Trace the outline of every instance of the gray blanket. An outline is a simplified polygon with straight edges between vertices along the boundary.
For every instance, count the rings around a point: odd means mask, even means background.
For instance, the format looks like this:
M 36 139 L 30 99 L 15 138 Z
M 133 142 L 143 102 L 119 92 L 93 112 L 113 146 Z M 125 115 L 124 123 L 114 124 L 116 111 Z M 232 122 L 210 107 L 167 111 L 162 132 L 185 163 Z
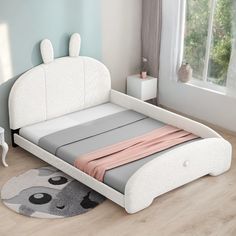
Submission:
M 44 149 L 70 164 L 74 165 L 75 160 L 82 155 L 113 144 L 147 133 L 153 130 L 164 126 L 164 123 L 154 120 L 139 113 L 129 110 L 127 110 L 86 123 L 51 134 L 41 138 L 38 145 Z M 104 183 L 124 194 L 125 186 L 128 180 L 141 166 L 165 152 L 176 147 L 174 147 L 164 151 L 163 151 L 134 162 L 115 168 L 106 172 L 104 180 Z

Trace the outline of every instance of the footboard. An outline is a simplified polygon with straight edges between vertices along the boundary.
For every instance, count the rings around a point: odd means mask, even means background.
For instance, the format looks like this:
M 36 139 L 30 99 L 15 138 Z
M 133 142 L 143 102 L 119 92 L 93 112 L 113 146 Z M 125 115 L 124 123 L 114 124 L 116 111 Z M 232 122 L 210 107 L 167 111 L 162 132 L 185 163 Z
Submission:
M 192 142 L 194 143 L 187 144 L 162 155 L 140 168 L 129 180 L 126 186 L 125 193 L 125 208 L 128 213 L 135 213 L 149 206 L 156 197 L 201 177 L 209 174 L 213 176 L 219 175 L 225 172 L 230 168 L 231 162 L 231 155 L 232 149 L 230 143 L 222 138 L 211 138 Z

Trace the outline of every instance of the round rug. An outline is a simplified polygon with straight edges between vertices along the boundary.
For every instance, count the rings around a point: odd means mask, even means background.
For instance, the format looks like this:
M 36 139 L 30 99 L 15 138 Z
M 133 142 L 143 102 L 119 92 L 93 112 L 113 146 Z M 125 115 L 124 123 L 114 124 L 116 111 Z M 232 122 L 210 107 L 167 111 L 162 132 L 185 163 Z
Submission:
M 42 167 L 42 168 L 30 170 L 19 176 L 11 178 L 3 187 L 1 191 L 1 197 L 4 204 L 12 210 L 20 214 L 27 216 L 39 218 L 61 218 L 70 217 L 82 214 L 94 208 L 104 201 L 105 197 L 81 183 L 53 167 Z

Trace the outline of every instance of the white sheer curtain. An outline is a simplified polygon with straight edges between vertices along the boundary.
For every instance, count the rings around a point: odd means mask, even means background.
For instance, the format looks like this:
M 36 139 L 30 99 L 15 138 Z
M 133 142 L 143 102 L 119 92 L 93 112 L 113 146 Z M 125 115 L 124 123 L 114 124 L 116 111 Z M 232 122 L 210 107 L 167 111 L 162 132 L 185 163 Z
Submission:
M 165 61 L 165 65 L 162 65 L 160 72 L 162 75 L 162 77 L 168 77 L 172 80 L 177 80 L 177 72 L 182 62 L 183 56 L 184 38 L 185 22 L 186 0 L 163 0 L 163 8 L 162 12 L 163 16 L 162 39 L 161 48 L 161 61 Z

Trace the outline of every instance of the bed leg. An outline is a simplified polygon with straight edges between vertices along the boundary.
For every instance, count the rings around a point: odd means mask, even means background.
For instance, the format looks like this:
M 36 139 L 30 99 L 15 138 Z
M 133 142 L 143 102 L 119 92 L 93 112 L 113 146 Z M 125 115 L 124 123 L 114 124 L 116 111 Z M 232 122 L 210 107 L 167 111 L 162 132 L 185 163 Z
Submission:
M 226 172 L 230 169 L 231 165 L 232 157 L 232 150 L 230 144 L 228 146 L 228 154 L 226 151 L 223 156 L 223 153 L 220 159 L 220 157 L 218 158 L 218 162 L 215 160 L 215 165 L 213 169 L 209 174 L 209 175 L 214 177 L 217 176 L 218 176 Z M 216 159 L 218 157 L 214 158 Z
M 19 134 L 19 129 L 15 130 L 11 130 L 11 135 L 12 147 L 16 148 L 17 147 L 19 146 L 15 143 L 14 138 L 14 134 Z
M 230 169 L 230 164 L 229 166 L 218 170 L 212 171 L 214 172 L 209 173 L 210 176 L 215 177 L 216 177 L 225 173 Z
M 125 209 L 128 214 L 134 214 L 151 206 L 155 198 L 149 196 L 145 197 L 144 195 L 144 197 L 140 199 L 134 198 L 133 199 L 129 198 L 128 197 L 128 201 L 125 202 Z

